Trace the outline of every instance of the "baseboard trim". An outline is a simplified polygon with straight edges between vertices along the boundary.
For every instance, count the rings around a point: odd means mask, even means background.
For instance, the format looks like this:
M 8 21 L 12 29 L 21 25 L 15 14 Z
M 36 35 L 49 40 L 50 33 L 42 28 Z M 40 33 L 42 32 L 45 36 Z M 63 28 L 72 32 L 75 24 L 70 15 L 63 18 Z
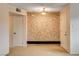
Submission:
M 27 44 L 60 44 L 60 41 L 27 41 Z

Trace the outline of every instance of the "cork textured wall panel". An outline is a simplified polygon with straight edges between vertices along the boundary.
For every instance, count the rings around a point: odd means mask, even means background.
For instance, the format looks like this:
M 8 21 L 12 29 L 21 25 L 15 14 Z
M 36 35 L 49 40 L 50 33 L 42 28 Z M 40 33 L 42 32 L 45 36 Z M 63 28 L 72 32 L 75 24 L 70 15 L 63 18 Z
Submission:
M 60 27 L 60 14 L 59 16 L 60 13 L 59 12 L 53 13 L 48 13 L 45 15 L 43 15 L 40 13 L 28 12 L 27 15 L 27 20 L 28 18 L 27 23 L 27 29 L 28 27 L 27 31 L 27 35 L 28 41 L 60 41 L 60 29 L 59 31 Z

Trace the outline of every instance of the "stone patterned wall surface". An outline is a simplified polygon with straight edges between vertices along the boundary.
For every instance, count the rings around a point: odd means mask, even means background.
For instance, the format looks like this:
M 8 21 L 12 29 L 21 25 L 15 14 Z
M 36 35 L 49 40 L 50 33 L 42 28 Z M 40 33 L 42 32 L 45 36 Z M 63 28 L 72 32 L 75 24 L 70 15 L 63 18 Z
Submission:
M 28 41 L 59 41 L 60 37 L 59 38 L 60 34 L 59 36 L 60 32 L 60 29 L 59 31 L 60 28 L 59 29 L 60 24 L 60 17 L 59 12 L 53 13 L 48 13 L 45 15 L 43 15 L 40 13 L 28 12 L 27 15 L 27 20 L 28 18 L 27 23 L 27 29 L 28 27 L 27 32 L 28 34 L 27 35 Z

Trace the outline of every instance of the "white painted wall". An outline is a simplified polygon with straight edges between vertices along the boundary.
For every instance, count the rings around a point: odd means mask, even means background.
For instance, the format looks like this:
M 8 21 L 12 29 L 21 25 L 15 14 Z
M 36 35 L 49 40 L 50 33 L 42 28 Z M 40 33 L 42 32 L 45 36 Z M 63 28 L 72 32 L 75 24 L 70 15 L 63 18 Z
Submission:
M 75 3 L 77 4 L 70 4 L 70 9 L 71 7 L 70 12 L 71 19 L 70 30 L 70 53 L 73 54 L 79 54 L 79 4 Z
M 8 6 L 7 4 L 0 4 L 0 55 L 5 55 L 9 53 L 9 19 Z

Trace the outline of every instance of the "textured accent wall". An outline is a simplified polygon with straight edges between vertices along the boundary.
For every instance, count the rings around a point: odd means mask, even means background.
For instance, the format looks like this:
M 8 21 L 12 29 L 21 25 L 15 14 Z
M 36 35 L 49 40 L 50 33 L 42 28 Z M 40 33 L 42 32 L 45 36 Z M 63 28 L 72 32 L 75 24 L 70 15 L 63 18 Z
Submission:
M 42 13 L 38 13 L 28 12 L 27 14 L 27 18 L 28 20 L 27 21 L 28 25 L 27 23 L 28 28 L 27 32 L 28 34 L 27 35 L 28 41 L 59 41 L 60 37 L 60 31 L 59 33 L 60 29 L 59 31 L 60 21 L 60 17 L 59 12 L 55 13 L 48 13 L 45 15 L 40 14 Z

